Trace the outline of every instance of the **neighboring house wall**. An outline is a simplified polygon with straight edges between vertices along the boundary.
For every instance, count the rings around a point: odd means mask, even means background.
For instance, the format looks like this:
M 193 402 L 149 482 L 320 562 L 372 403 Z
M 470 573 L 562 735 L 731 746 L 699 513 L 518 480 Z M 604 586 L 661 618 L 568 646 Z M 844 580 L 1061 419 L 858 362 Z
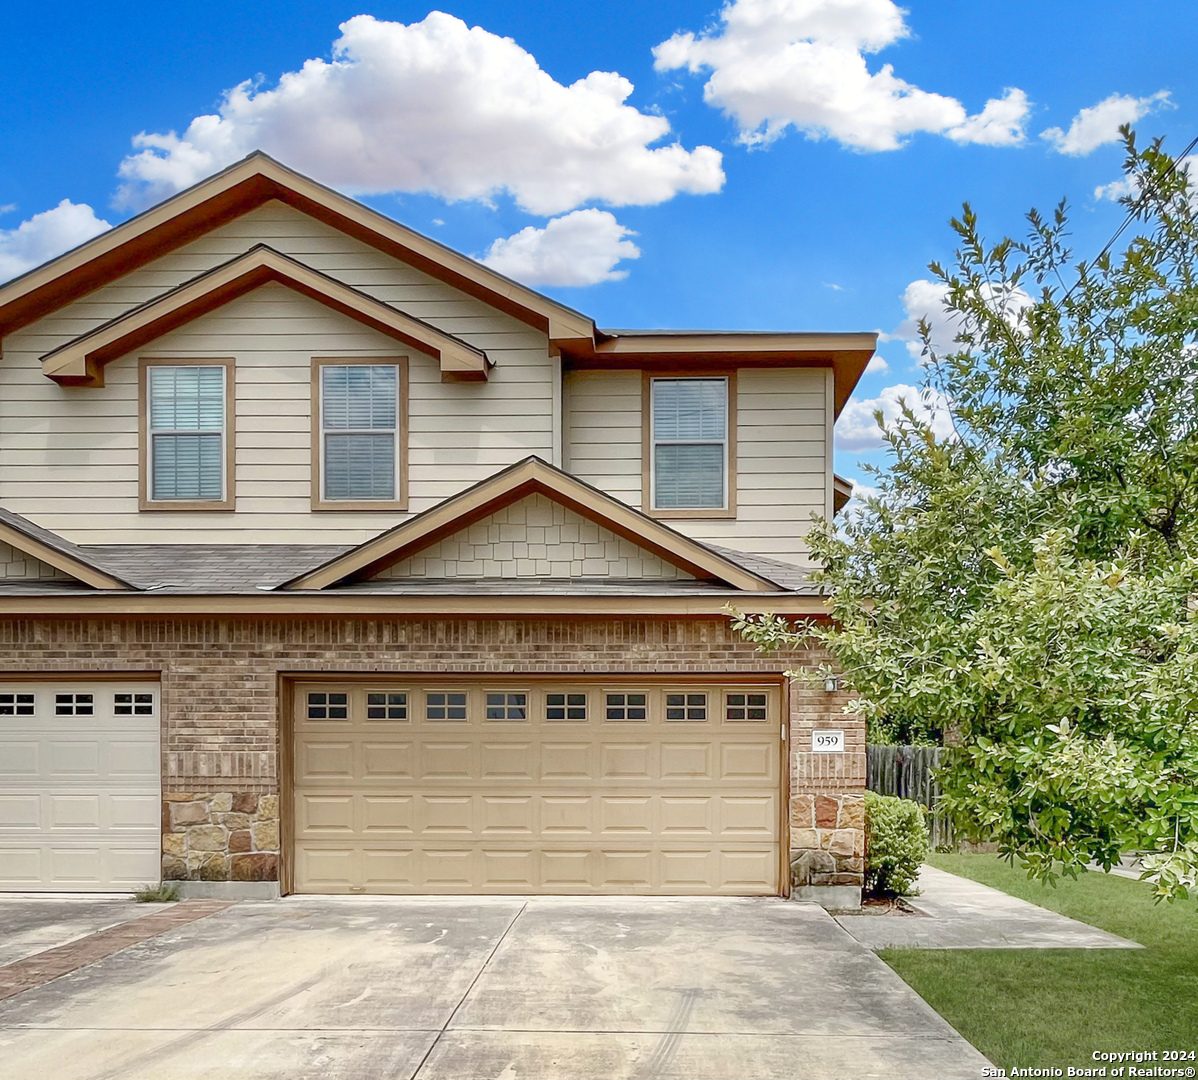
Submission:
M 623 538 L 540 494 L 525 498 L 375 575 L 379 578 L 433 578 L 454 579 L 548 577 L 675 580 L 691 578 L 685 572 Z
M 69 575 L 6 544 L 0 542 L 0 580 L 45 580 L 49 579 L 70 580 Z
M 76 542 L 359 542 L 404 518 L 397 511 L 312 513 L 309 506 L 311 361 L 314 356 L 409 356 L 409 511 L 416 513 L 529 454 L 553 457 L 553 370 L 545 334 L 282 204 L 270 203 L 5 338 L 0 368 L 0 504 Z M 71 338 L 256 245 L 263 242 L 484 350 L 496 364 L 485 383 L 443 383 L 434 360 L 280 285 L 265 286 L 106 366 L 104 388 L 62 387 L 41 375 L 39 357 Z M 237 395 L 237 513 L 137 512 L 137 365 L 139 357 L 235 357 Z
M 816 368 L 740 367 L 737 374 L 736 519 L 671 518 L 668 524 L 693 538 L 788 561 L 806 562 L 809 554 L 804 539 L 814 516 L 827 513 L 831 465 L 828 459 L 829 371 Z M 642 372 L 638 370 L 579 370 L 566 374 L 566 469 L 635 507 L 644 509 L 643 466 Z

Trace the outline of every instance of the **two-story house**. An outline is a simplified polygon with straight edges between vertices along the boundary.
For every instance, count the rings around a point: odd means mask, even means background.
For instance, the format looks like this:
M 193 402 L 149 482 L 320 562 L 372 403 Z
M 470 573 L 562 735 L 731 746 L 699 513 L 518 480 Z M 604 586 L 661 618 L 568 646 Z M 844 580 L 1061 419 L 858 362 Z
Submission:
M 600 330 L 587 318 L 258 153 L 0 289 L 0 890 L 116 890 L 166 877 L 195 893 L 260 896 L 286 892 L 790 894 L 851 903 L 862 877 L 864 733 L 836 692 L 786 679 L 814 656 L 760 654 L 730 630 L 727 607 L 814 619 L 826 610 L 810 579 L 804 533 L 848 497 L 832 473 L 832 425 L 874 350 L 874 334 L 716 333 Z

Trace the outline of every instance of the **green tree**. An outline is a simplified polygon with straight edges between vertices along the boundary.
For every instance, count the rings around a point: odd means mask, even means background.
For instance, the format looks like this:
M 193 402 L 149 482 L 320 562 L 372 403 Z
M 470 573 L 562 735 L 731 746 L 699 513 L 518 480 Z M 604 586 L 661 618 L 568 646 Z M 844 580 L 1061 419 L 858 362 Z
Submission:
M 1124 129 L 1129 238 L 1116 256 L 1106 249 L 1090 262 L 1077 261 L 1067 247 L 1068 221 L 1064 202 L 1048 218 L 1031 211 L 1027 239 L 986 243 L 969 206 L 952 225 L 960 242 L 951 269 L 933 264 L 957 333 L 951 349 L 939 352 L 923 324 L 927 398 L 951 412 L 953 434 L 941 439 L 912 407 L 885 431 L 889 463 L 873 471 L 877 494 L 844 523 L 821 522 L 809 540 L 832 606 L 833 623 L 792 626 L 771 617 L 737 618 L 740 631 L 766 649 L 815 641 L 824 645 L 856 697 L 850 708 L 864 716 L 875 739 L 945 738 L 944 803 L 967 833 L 990 836 L 1039 878 L 1075 872 L 1092 859 L 1108 867 L 1128 850 L 1164 852 L 1155 865 L 1158 896 L 1182 897 L 1198 866 L 1198 397 L 1198 284 L 1195 280 L 1198 186 L 1157 141 L 1144 148 Z

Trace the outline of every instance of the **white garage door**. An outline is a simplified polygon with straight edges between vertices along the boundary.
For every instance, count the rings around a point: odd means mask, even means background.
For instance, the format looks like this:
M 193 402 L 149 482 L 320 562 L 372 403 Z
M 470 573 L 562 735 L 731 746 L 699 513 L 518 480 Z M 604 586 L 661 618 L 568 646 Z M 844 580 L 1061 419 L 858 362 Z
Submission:
M 371 684 L 300 684 L 295 694 L 294 887 L 301 892 L 776 894 L 779 890 L 781 733 L 778 688 L 713 682 L 665 685 L 625 677 L 605 683 L 538 680 L 526 682 L 381 681 Z
M 159 687 L 147 682 L 65 681 L 20 683 L 0 682 L 0 889 L 7 891 L 121 891 L 160 880 L 160 826 Z

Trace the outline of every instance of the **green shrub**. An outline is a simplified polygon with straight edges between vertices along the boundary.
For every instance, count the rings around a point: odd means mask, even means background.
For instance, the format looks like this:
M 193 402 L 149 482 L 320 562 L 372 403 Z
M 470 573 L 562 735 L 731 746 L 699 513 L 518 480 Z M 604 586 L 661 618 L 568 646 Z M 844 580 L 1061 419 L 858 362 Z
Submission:
M 178 883 L 164 881 L 157 884 L 143 886 L 134 892 L 133 897 L 138 903 L 157 903 L 174 902 L 179 899 L 179 890 Z
M 865 833 L 866 841 L 865 886 L 867 892 L 875 894 L 908 894 L 915 882 L 921 865 L 931 851 L 924 807 L 913 801 L 865 791 Z

